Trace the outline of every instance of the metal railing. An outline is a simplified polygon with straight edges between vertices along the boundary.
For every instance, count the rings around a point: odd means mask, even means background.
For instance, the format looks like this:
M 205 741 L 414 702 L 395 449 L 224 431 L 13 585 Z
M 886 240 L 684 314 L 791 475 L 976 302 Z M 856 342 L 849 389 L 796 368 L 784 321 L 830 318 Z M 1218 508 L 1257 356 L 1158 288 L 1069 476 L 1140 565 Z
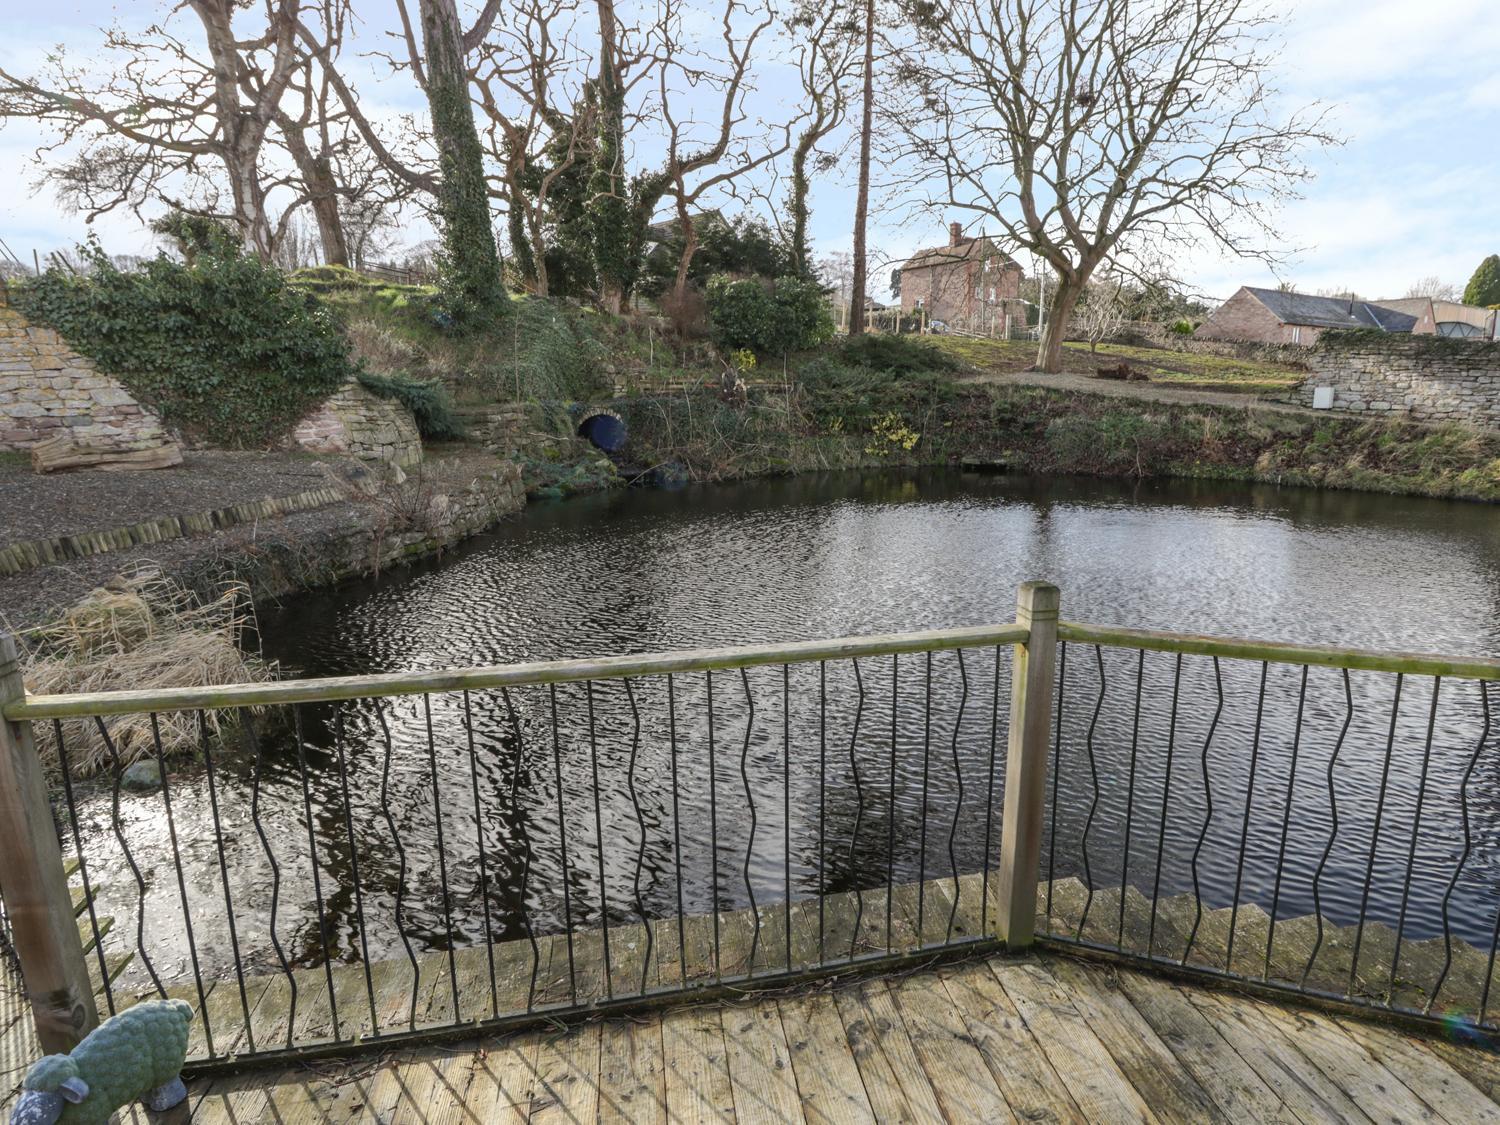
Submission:
M 108 1015 L 146 996 L 181 996 L 198 1010 L 192 1053 L 202 1066 L 499 1028 L 570 1013 L 887 964 L 995 943 L 992 877 L 1000 843 L 997 776 L 1012 645 L 1027 640 L 1026 628 L 1007 626 L 745 648 L 160 691 L 13 698 L 3 712 L 20 733 L 7 758 L 56 761 L 62 846 L 32 839 L 38 869 L 77 857 L 76 893 L 40 908 L 80 916 L 72 943 L 34 948 L 27 987 L 55 1010 L 38 1024 L 59 1035 L 61 994 Z M 160 789 L 135 794 L 126 782 L 129 757 L 159 764 Z M 95 780 L 72 777 L 88 748 L 104 763 Z M 71 988 L 38 987 L 48 975 Z
M 1493 721 L 1500 661 L 1263 643 L 1062 624 L 1040 925 L 1047 939 L 1158 965 L 1356 1005 L 1479 1027 L 1496 1027 L 1492 990 L 1500 912 L 1492 871 L 1500 853 L 1475 821 L 1476 806 L 1489 805 L 1484 777 L 1500 760 L 1500 729 Z
M 180 994 L 199 1010 L 194 1050 L 200 1062 L 286 1058 L 792 980 L 961 951 L 1046 942 L 1290 992 L 1489 1027 L 1500 908 L 1491 877 L 1500 849 L 1477 809 L 1500 729 L 1490 721 L 1500 661 L 1304 646 L 1058 623 L 1056 588 L 1026 583 L 1015 622 L 991 627 L 758 647 L 88 696 L 25 696 L 11 642 L 0 636 L 0 875 L 41 1037 L 49 1050 L 68 1045 L 98 1018 L 145 995 Z M 160 763 L 161 789 L 138 795 L 123 784 L 131 755 Z M 74 781 L 68 772 L 88 743 L 104 762 L 102 779 Z M 40 755 L 55 755 L 63 783 L 54 827 Z M 64 851 L 77 859 L 76 892 L 64 873 Z

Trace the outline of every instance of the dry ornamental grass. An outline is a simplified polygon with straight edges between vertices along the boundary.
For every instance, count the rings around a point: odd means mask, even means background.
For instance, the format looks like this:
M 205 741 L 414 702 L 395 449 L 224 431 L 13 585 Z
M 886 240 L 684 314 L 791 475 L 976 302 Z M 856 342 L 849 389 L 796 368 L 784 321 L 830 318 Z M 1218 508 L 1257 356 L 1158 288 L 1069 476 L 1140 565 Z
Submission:
M 28 632 L 23 676 L 29 693 L 66 694 L 227 684 L 275 679 L 275 666 L 241 649 L 245 628 L 254 622 L 248 589 L 238 582 L 227 585 L 211 600 L 203 600 L 152 569 L 120 577 L 93 591 L 51 623 Z M 67 762 L 73 776 L 85 776 L 156 754 L 150 715 L 121 715 L 107 720 L 103 732 L 95 719 L 66 720 L 61 723 Z M 156 719 L 163 751 L 168 755 L 195 753 L 201 738 L 197 712 L 160 713 Z M 210 736 L 218 737 L 234 720 L 234 712 L 205 711 L 204 720 Z M 39 733 L 39 750 L 51 766 L 58 766 L 56 740 Z

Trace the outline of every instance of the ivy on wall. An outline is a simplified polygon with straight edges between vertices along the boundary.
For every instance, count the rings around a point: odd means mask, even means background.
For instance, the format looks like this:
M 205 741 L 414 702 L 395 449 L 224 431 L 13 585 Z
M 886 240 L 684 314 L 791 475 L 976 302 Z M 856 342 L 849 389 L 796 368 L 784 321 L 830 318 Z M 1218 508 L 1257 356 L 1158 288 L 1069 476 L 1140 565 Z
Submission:
M 245 254 L 236 243 L 209 239 L 195 241 L 191 267 L 161 255 L 137 269 L 123 270 L 114 265 L 95 240 L 82 248 L 88 270 L 80 276 L 54 268 L 14 289 L 13 302 L 29 319 L 55 329 L 67 343 L 125 385 L 135 397 L 188 437 L 227 447 L 262 447 L 280 438 L 312 407 L 357 373 L 341 330 L 311 296 L 289 286 L 281 271 Z

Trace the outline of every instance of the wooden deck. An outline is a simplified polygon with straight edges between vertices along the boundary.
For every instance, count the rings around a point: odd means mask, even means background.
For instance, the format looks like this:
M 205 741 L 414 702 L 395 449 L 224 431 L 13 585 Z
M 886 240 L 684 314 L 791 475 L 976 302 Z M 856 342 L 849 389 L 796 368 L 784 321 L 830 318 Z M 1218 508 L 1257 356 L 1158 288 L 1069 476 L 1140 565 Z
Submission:
M 826 982 L 793 990 L 531 1031 L 201 1080 L 191 1087 L 192 1120 L 204 1122 L 856 1121 L 1500 1121 L 1500 1055 L 1346 1016 L 1168 980 L 1150 972 L 1075 958 L 1055 949 L 1026 955 L 990 955 L 888 975 Z M 675 919 L 653 924 L 649 959 L 641 927 L 615 927 L 611 980 L 604 975 L 597 933 L 575 934 L 576 974 L 568 974 L 565 938 L 541 940 L 537 1001 L 563 1004 L 574 986 L 585 1001 L 605 994 L 712 975 L 710 918 L 686 919 L 687 950 L 679 949 Z M 762 907 L 759 938 L 749 910 L 720 915 L 723 972 L 772 972 L 792 965 L 818 961 L 818 900 Z M 897 887 L 891 911 L 898 945 L 932 941 L 978 933 L 979 877 L 928 882 L 919 912 L 916 887 Z M 382 1029 L 401 1030 L 416 989 L 419 1027 L 454 1024 L 452 971 L 446 954 L 427 954 L 414 975 L 405 961 L 372 965 Z M 256 1039 L 275 1044 L 291 1030 L 299 1045 L 328 1039 L 328 987 L 323 970 L 298 970 L 300 1005 L 292 1016 L 284 977 L 253 978 L 248 989 Z M 529 943 L 458 951 L 459 1021 L 484 1018 L 495 1003 L 486 967 L 493 952 L 501 1007 L 523 1004 L 531 975 Z M 1050 927 L 1103 942 L 1118 934 L 1121 895 L 1063 879 L 1052 886 Z M 858 914 L 849 895 L 824 898 L 824 959 L 838 949 L 877 950 L 886 943 L 884 891 L 865 892 Z M 36 1049 L 17 980 L 7 976 L 0 987 L 0 1111 Z M 1179 951 L 1195 915 L 1184 903 L 1164 899 L 1151 935 L 1149 903 L 1129 889 L 1123 911 L 1127 949 L 1142 953 L 1156 939 Z M 202 1053 L 204 1024 L 214 1024 L 220 1052 L 243 1047 L 239 988 L 227 981 L 213 984 L 194 1031 L 195 1053 Z M 340 965 L 333 981 L 347 1036 L 363 1026 L 364 972 Z M 1194 946 L 1207 961 L 1227 955 L 1228 911 L 1206 912 Z M 1290 924 L 1275 944 L 1290 959 L 1302 955 L 1307 937 Z M 1247 948 L 1264 916 L 1236 915 Z M 190 986 L 175 991 L 197 1003 Z
M 600 1020 L 576 1027 L 404 1052 L 385 1059 L 259 1073 L 200 1083 L 191 1090 L 194 1122 L 698 1122 L 1355 1121 L 1500 1122 L 1500 1057 L 1367 1022 L 1175 983 L 1151 975 L 1051 954 L 981 958 L 929 970 L 723 1004 L 681 1008 L 639 1019 Z

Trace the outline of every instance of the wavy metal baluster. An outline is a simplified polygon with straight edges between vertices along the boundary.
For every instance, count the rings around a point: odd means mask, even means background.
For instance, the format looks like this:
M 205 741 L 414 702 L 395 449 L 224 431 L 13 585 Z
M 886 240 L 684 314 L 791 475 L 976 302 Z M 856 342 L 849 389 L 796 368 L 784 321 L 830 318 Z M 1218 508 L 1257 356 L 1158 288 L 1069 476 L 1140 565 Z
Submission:
M 405 929 L 403 912 L 407 870 L 406 854 L 400 838 L 399 830 L 391 813 L 389 790 L 390 769 L 393 756 L 393 744 L 381 699 L 372 700 L 384 747 L 380 795 L 380 805 L 398 856 L 398 878 L 394 903 L 394 915 L 396 927 L 405 949 L 412 973 L 412 989 L 408 1024 L 414 1030 L 419 991 L 420 973 L 419 963 Z
M 1204 784 L 1206 804 L 1204 820 L 1191 862 L 1196 908 L 1195 918 L 1180 963 L 1185 965 L 1191 952 L 1203 915 L 1202 892 L 1199 873 L 1199 861 L 1213 818 L 1213 802 L 1208 760 L 1210 747 L 1223 710 L 1222 674 L 1219 657 L 1211 657 L 1214 671 L 1216 694 L 1216 707 L 1200 753 L 1200 767 Z
M 1171 773 L 1173 765 L 1182 661 L 1182 653 L 1175 653 L 1173 682 L 1164 770 L 1160 819 L 1156 853 L 1156 863 L 1152 889 L 1150 918 L 1148 926 L 1147 957 L 1155 955 L 1154 937 L 1157 920 L 1171 784 Z
M 95 716 L 95 722 L 113 763 L 112 815 L 111 819 L 113 832 L 136 882 L 138 895 L 137 916 L 137 950 L 159 995 L 165 999 L 166 991 L 145 949 L 144 942 L 144 922 L 146 885 L 120 825 L 120 792 L 121 760 L 116 747 L 101 717 Z
M 347 839 L 349 848 L 354 897 L 362 960 L 373 1035 L 380 1035 L 380 1030 L 367 937 L 367 926 L 363 909 L 363 896 L 359 865 L 359 848 L 355 836 L 348 778 L 347 762 L 344 747 L 344 712 L 341 707 L 335 714 L 335 742 Z
M 567 846 L 567 830 L 564 805 L 564 784 L 561 757 L 556 684 L 548 684 L 555 776 L 556 802 L 562 870 L 561 877 L 563 896 L 565 931 L 565 938 L 568 960 L 569 986 L 571 1003 L 576 1005 L 578 1001 L 577 992 L 576 967 L 570 889 L 571 876 Z
M 667 685 L 669 716 L 669 743 L 674 835 L 679 965 L 683 986 L 687 981 L 687 949 L 685 937 L 685 917 L 680 802 L 680 790 L 678 766 L 678 747 L 676 725 L 674 676 L 668 672 Z
M 1452 966 L 1453 935 L 1449 910 L 1451 898 L 1472 851 L 1472 835 L 1469 811 L 1468 786 L 1490 733 L 1491 719 L 1487 689 L 1488 683 L 1481 680 L 1478 684 L 1483 715 L 1483 723 L 1481 733 L 1460 784 L 1460 795 L 1464 840 L 1463 850 L 1446 889 L 1442 903 L 1445 955 L 1443 966 L 1424 1008 L 1424 1014 L 1429 1014 Z M 1486 973 L 1484 991 L 1480 1006 L 1479 1023 L 1483 1024 L 1484 1006 L 1487 1000 L 1490 976 L 1493 971 L 1494 950 L 1492 945 L 1490 965 Z M 1500 919 L 1496 927 L 1500 930 Z
M 856 872 L 856 846 L 862 821 L 864 798 L 856 754 L 856 748 L 865 701 L 865 694 L 858 660 L 853 658 L 852 662 L 857 688 L 857 700 L 856 713 L 849 745 L 849 757 L 856 793 L 856 818 L 851 835 L 848 864 L 851 878 L 855 880 L 856 911 L 849 947 L 849 960 L 855 957 L 859 931 L 863 914 L 863 898 Z
M 257 834 L 272 870 L 273 878 L 268 930 L 271 941 L 289 988 L 289 1006 L 286 1047 L 291 1049 L 298 991 L 296 982 L 276 932 L 276 926 L 281 878 L 280 870 L 259 815 L 259 803 L 264 767 L 264 749 L 248 715 L 245 719 L 245 731 L 253 749 L 255 762 L 252 778 L 251 818 Z
M 980 930 L 981 934 L 988 934 L 988 892 L 991 863 L 992 830 L 994 818 L 994 793 L 997 756 L 1000 676 L 1001 672 L 1001 648 L 997 645 L 994 650 L 995 664 L 994 689 L 993 693 L 986 797 L 985 836 L 983 850 L 983 864 Z M 1051 877 L 1050 872 L 1051 858 L 1049 853 L 1049 888 Z
M 593 786 L 600 901 L 599 907 L 602 931 L 604 979 L 607 998 L 613 999 L 612 965 L 609 926 L 609 908 L 604 855 L 605 846 L 602 828 L 602 796 L 598 763 L 598 749 L 596 733 L 593 690 L 593 680 L 585 680 L 587 720 Z
M 451 896 L 447 873 L 440 785 L 429 693 L 423 693 L 422 700 L 427 746 L 432 779 L 433 805 L 441 897 L 445 923 L 444 938 L 447 948 L 453 1006 L 454 1022 L 462 1022 L 457 976 Z
M 1117 949 L 1123 951 L 1125 915 L 1132 833 L 1135 789 L 1137 770 L 1139 730 L 1143 689 L 1145 650 L 1138 650 L 1135 694 L 1131 735 L 1124 831 L 1117 936 Z
M 53 726 L 66 801 L 68 808 L 71 831 L 89 917 L 95 955 L 98 962 L 109 1014 L 114 1015 L 116 1011 L 112 987 L 104 953 L 104 945 L 99 927 L 85 854 L 82 844 L 80 827 L 72 784 L 71 773 L 61 721 L 54 718 Z
M 1341 729 L 1331 753 L 1326 771 L 1326 785 L 1328 790 L 1331 823 L 1329 837 L 1322 856 L 1313 876 L 1312 887 L 1317 934 L 1313 948 L 1299 982 L 1299 988 L 1306 989 L 1306 982 L 1320 950 L 1325 935 L 1321 907 L 1320 882 L 1337 838 L 1339 823 L 1338 808 L 1334 778 L 1337 762 L 1352 722 L 1353 708 L 1352 690 L 1348 669 L 1343 669 L 1342 678 L 1346 700 L 1346 713 Z
M 740 668 L 742 685 L 748 711 L 740 761 L 740 771 L 750 817 L 749 829 L 743 871 L 743 877 L 750 903 L 750 911 L 754 919 L 754 928 L 747 966 L 747 975 L 753 976 L 756 956 L 761 929 L 761 919 L 750 876 L 750 867 L 758 821 L 757 811 L 747 771 L 747 764 L 755 715 L 755 707 L 746 669 Z
M 149 719 L 159 772 L 161 777 L 161 789 L 170 845 L 178 888 L 195 987 L 199 1002 L 198 1017 L 204 1021 L 205 1043 L 209 1056 L 214 1055 L 212 1028 L 207 1012 L 206 999 L 191 918 L 192 913 L 188 898 L 180 851 L 171 804 L 170 789 L 165 753 L 160 734 L 158 715 L 152 711 Z
M 1433 692 L 1426 734 L 1409 850 L 1407 862 L 1390 976 L 1388 986 L 1390 993 L 1394 997 L 1397 968 L 1399 964 L 1409 903 L 1415 856 L 1421 825 L 1421 815 L 1425 799 L 1442 677 L 1434 677 Z
M 707 670 L 705 674 L 708 726 L 709 804 L 710 816 L 711 902 L 715 979 L 722 983 L 722 970 L 720 920 L 719 911 L 720 907 L 719 838 L 717 828 L 716 762 L 715 721 L 713 698 L 713 670 Z
M 1252 812 L 1263 721 L 1265 691 L 1268 674 L 1268 662 L 1262 661 L 1261 672 L 1246 789 L 1242 830 L 1236 872 L 1235 887 L 1232 899 L 1229 932 L 1226 946 L 1225 971 L 1230 973 L 1233 962 L 1233 953 L 1242 887 L 1243 874 L 1248 846 L 1248 835 Z
M 895 836 L 897 816 L 897 771 L 899 703 L 898 692 L 899 670 L 899 654 L 892 654 L 892 700 L 889 763 L 889 811 L 887 837 L 886 939 L 887 953 L 894 952 L 893 920 Z M 862 712 L 863 696 L 861 691 L 860 708 Z
M 827 890 L 826 879 L 826 790 L 827 768 L 827 706 L 826 661 L 819 661 L 819 807 L 817 880 L 818 886 L 818 950 L 816 963 L 821 965 L 825 957 L 825 935 L 826 931 L 825 908 Z
M 1058 796 L 1059 788 L 1066 679 L 1067 641 L 1058 641 L 1059 668 L 1056 686 L 1057 693 L 1052 770 L 1052 795 L 1050 813 L 1046 910 L 1046 933 L 1052 933 L 1053 907 L 1053 890 L 1055 882 L 1056 839 L 1058 819 Z
M 487 963 L 491 996 L 492 1016 L 499 1017 L 498 991 L 494 958 L 494 940 L 490 904 L 490 892 L 483 812 L 480 799 L 476 748 L 470 692 L 466 689 L 461 692 L 463 721 L 470 764 L 472 798 L 478 859 L 479 887 L 484 922 Z M 520 757 L 519 744 L 516 749 L 517 763 Z
M 502 687 L 500 691 L 515 743 L 515 756 L 510 788 L 509 803 L 517 825 L 517 833 L 521 840 L 523 855 L 519 892 L 522 925 L 531 948 L 532 964 L 526 1010 L 531 1011 L 534 1006 L 536 985 L 540 964 L 540 951 L 530 916 L 528 893 L 533 854 L 533 848 L 524 820 L 517 814 L 519 786 L 524 758 L 524 742 L 518 718 L 509 690 Z
M 335 1041 L 342 1039 L 332 972 L 332 952 L 321 884 L 321 877 L 308 782 L 301 705 L 293 704 L 294 731 L 308 840 L 310 861 L 314 887 L 319 939 L 322 948 L 331 1019 Z
M 641 725 L 639 712 L 630 679 L 626 677 L 623 681 L 632 717 L 633 727 L 627 773 L 627 785 L 640 832 L 640 841 L 633 887 L 635 904 L 645 935 L 640 993 L 646 994 L 649 971 L 652 962 L 653 934 L 641 891 L 641 880 L 647 848 L 647 827 L 636 786 L 635 773 L 641 736 Z
M 1094 896 L 1093 878 L 1089 850 L 1089 839 L 1101 795 L 1094 746 L 1094 738 L 1106 691 L 1106 680 L 1101 646 L 1094 645 L 1099 683 L 1099 692 L 1085 739 L 1086 755 L 1088 761 L 1093 794 L 1081 838 L 1081 857 L 1086 885 L 1086 895 L 1084 908 L 1079 920 L 1074 940 L 1081 940 Z
M 1402 687 L 1404 683 L 1404 673 L 1397 673 L 1396 678 L 1388 739 L 1382 769 L 1367 869 L 1364 883 L 1347 990 L 1347 994 L 1352 996 L 1354 991 L 1378 846 L 1388 788 L 1389 774 L 1394 755 L 1394 740 L 1397 727 Z
M 791 832 L 791 805 L 790 790 L 791 774 L 789 665 L 783 663 L 783 832 L 784 879 L 785 893 L 784 933 L 787 971 L 792 971 L 792 927 Z
M 952 738 L 951 752 L 955 773 L 956 792 L 954 816 L 948 836 L 948 851 L 954 886 L 954 897 L 948 921 L 944 944 L 951 942 L 955 922 L 961 896 L 961 883 L 959 877 L 955 847 L 956 834 L 962 811 L 964 792 L 961 764 L 958 749 L 959 737 L 969 692 L 968 678 L 962 649 L 957 649 L 957 653 L 961 682 L 961 695 Z
M 919 835 L 919 857 L 917 943 L 919 947 L 925 946 L 925 871 L 927 827 L 929 816 L 929 786 L 932 706 L 931 691 L 933 654 L 927 651 L 924 655 L 924 679 L 925 683 L 924 710 L 923 759 L 921 794 L 921 813 Z
M 1274 884 L 1272 908 L 1269 919 L 1267 947 L 1262 979 L 1269 980 L 1284 867 L 1295 788 L 1309 667 L 1305 664 L 1301 670 L 1298 702 L 1291 750 L 1287 792 Z

